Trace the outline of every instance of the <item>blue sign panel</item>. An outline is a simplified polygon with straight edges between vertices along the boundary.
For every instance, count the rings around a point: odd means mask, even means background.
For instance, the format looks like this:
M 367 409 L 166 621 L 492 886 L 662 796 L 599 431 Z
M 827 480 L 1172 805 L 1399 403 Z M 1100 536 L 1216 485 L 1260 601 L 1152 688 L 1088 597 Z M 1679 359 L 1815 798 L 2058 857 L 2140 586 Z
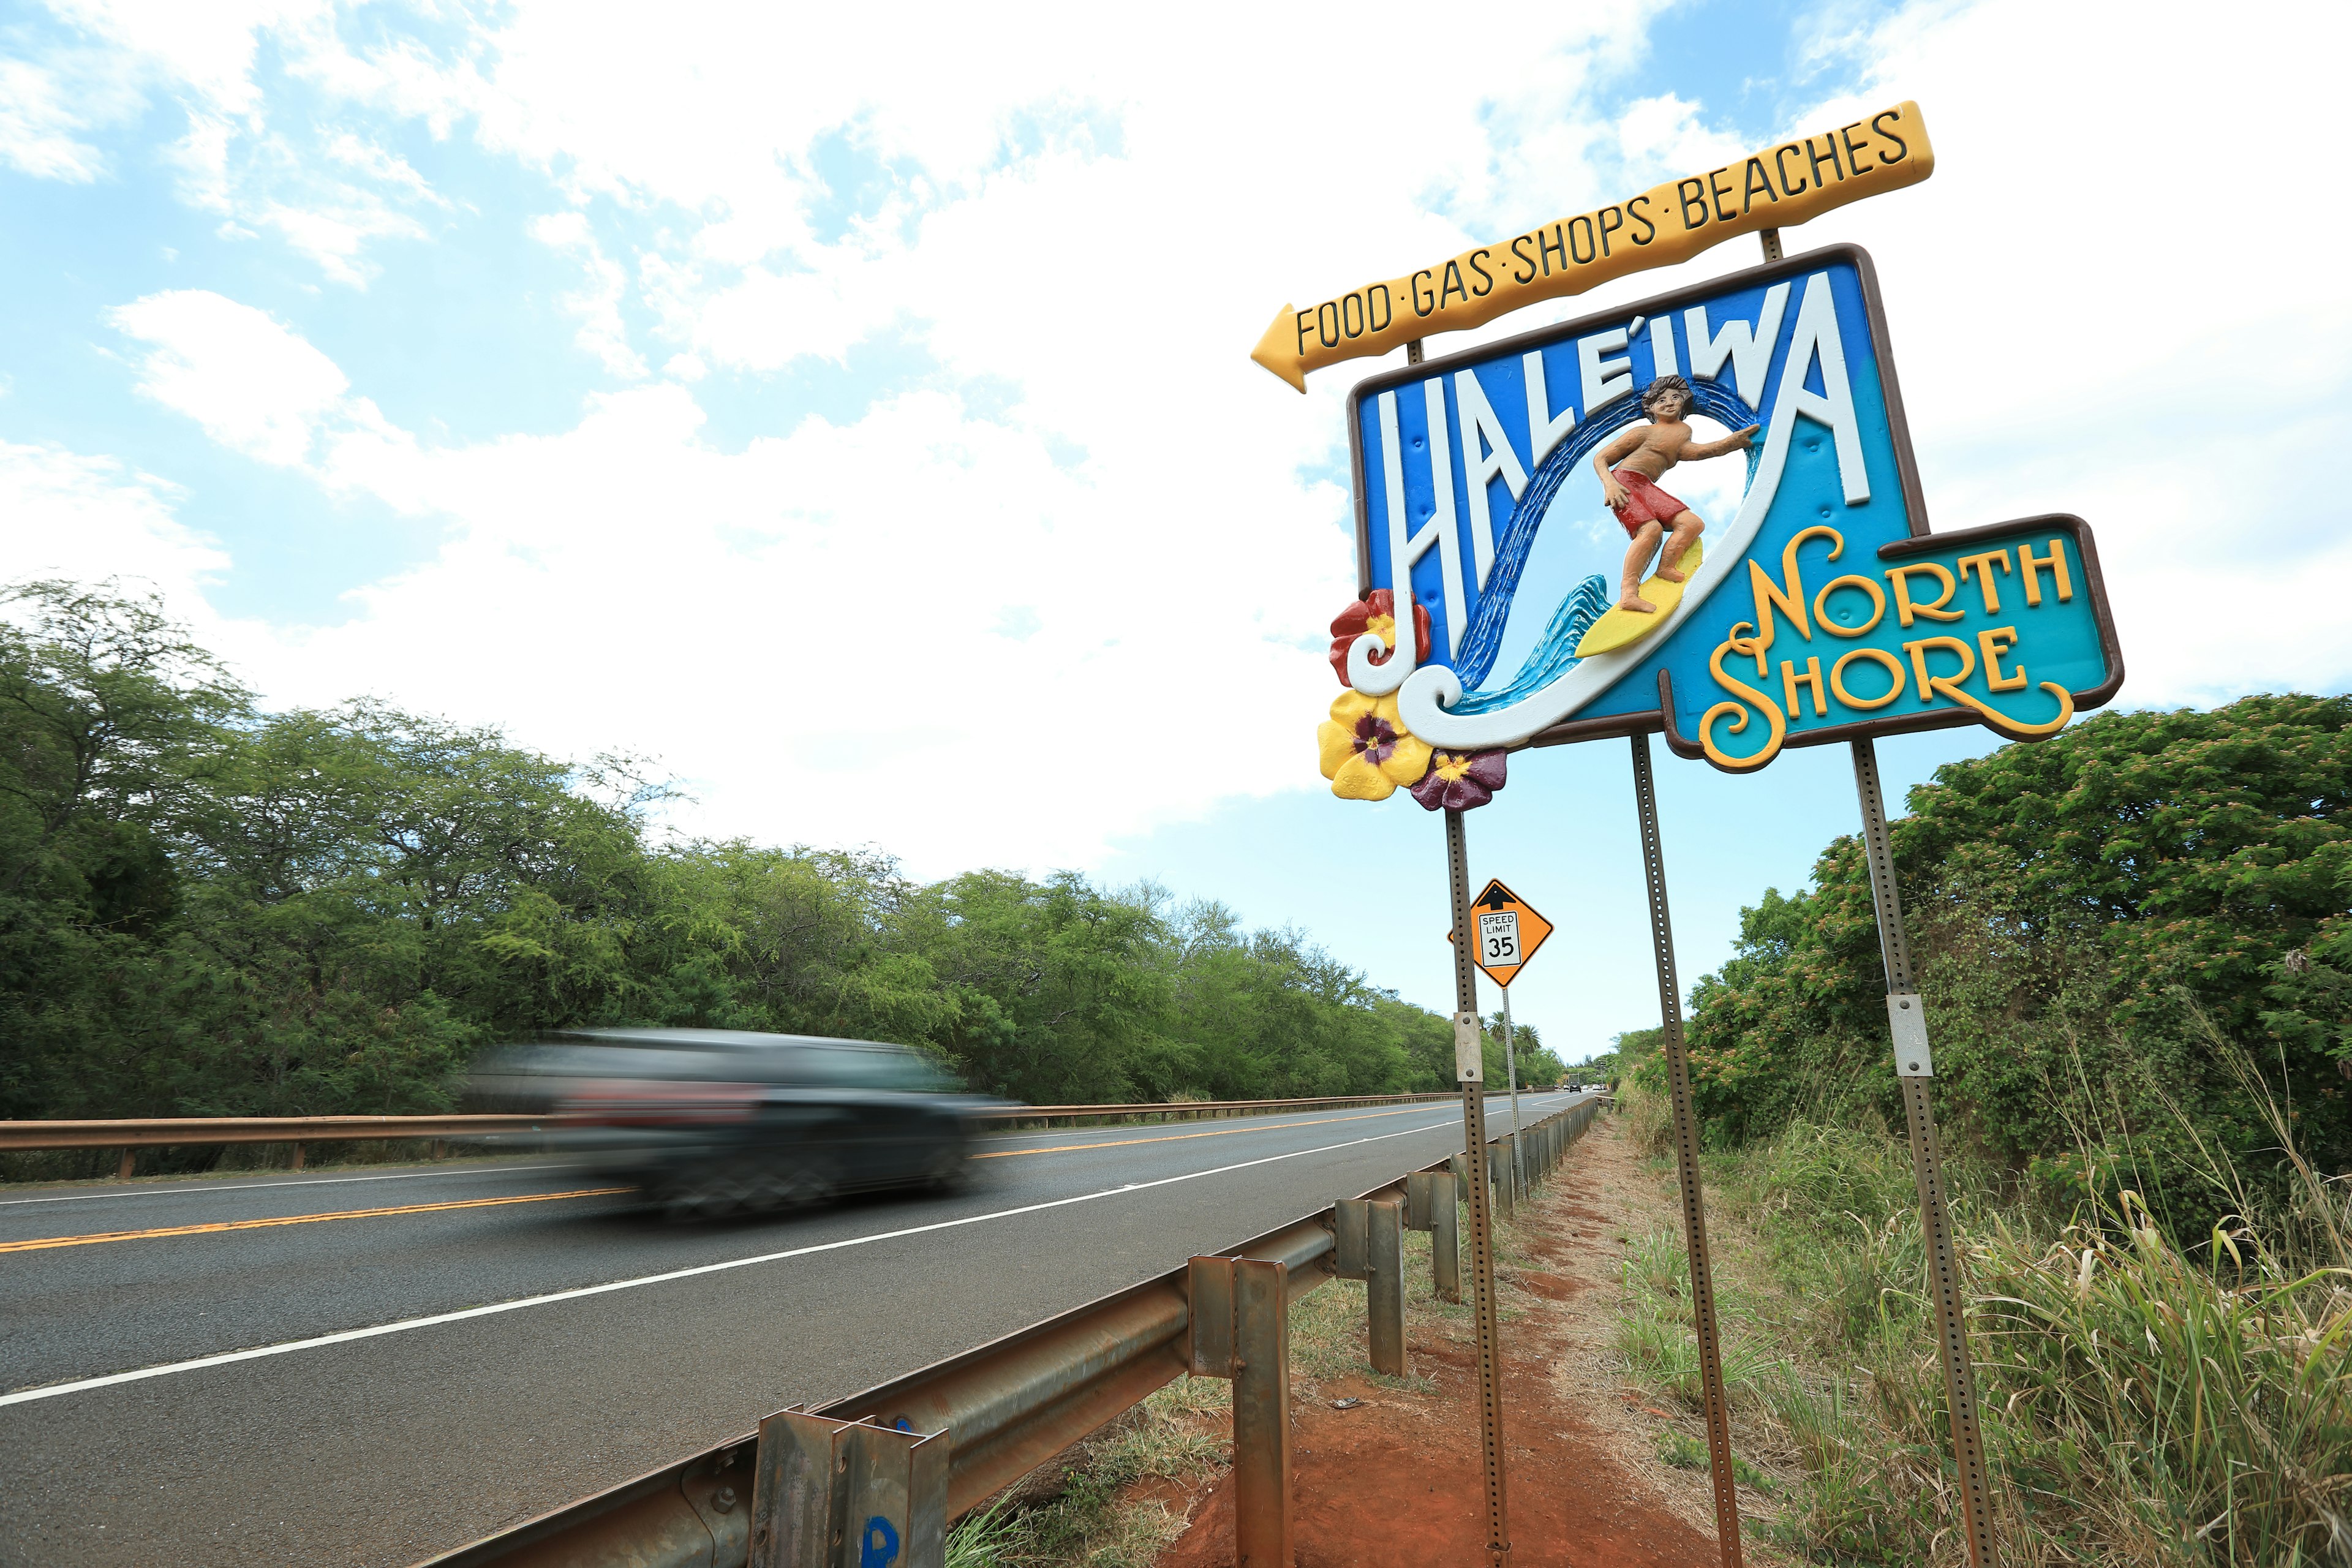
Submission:
M 1433 620 L 1430 657 L 1350 660 L 1349 680 L 1369 695 L 1395 693 L 1404 727 L 1433 746 L 1457 752 L 1663 729 L 1675 750 L 1738 771 L 1766 763 L 1783 746 L 1977 721 L 2021 736 L 2050 732 L 2112 694 L 2123 674 L 2087 528 L 2071 517 L 1929 537 L 1868 256 L 1857 247 L 1816 251 L 1622 310 L 1368 379 L 1349 397 L 1361 580 L 1365 589 L 1406 587 Z

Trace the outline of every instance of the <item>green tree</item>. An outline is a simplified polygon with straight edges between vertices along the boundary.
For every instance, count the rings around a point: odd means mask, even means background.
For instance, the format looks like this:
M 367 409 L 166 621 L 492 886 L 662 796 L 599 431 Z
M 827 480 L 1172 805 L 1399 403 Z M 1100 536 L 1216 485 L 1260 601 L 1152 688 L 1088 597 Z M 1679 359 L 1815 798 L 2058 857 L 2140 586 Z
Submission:
M 2337 1172 L 2352 1166 L 2352 1104 L 2346 1080 L 2347 798 L 2352 793 L 2352 699 L 2253 696 L 2210 711 L 2103 713 L 2050 740 L 1941 768 L 1894 830 L 1899 883 L 1931 1021 L 1944 1114 L 1955 1135 L 2066 1192 L 2095 1180 L 2125 1180 L 2183 1204 L 2200 1202 L 2192 1175 L 2215 1150 L 2250 1170 L 2275 1165 L 2251 1069 L 2284 1100 L 2303 1144 Z M 1811 891 L 1747 910 L 1735 960 L 1698 986 L 1692 1028 L 1694 1077 L 1711 1136 L 1734 1140 L 1774 1130 L 1801 1111 L 1865 1108 L 1899 1124 L 1883 1016 L 1884 979 L 1867 879 L 1856 840 L 1843 839 L 1823 853 Z
M 503 735 L 370 702 L 268 714 L 151 600 L 55 583 L 14 589 L 15 621 L 0 624 L 0 1115 L 409 1112 L 449 1105 L 479 1047 L 542 1030 L 595 1024 L 695 1025 L 887 1039 L 931 1050 L 979 1088 L 1044 1102 L 1189 1094 L 1249 1098 L 1451 1087 L 1451 1025 L 1377 988 L 1294 931 L 1252 931 L 1214 902 L 1176 908 L 1157 889 L 1105 890 L 1078 876 L 979 871 L 923 886 L 884 854 L 660 838 L 651 824 L 672 791 L 630 758 L 577 765 L 512 744 Z

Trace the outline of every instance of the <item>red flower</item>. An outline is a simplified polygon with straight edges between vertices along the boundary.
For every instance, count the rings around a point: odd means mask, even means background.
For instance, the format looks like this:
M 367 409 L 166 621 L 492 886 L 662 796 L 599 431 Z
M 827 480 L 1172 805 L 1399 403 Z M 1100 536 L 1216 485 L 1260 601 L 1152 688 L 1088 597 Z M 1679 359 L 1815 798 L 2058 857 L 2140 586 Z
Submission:
M 1349 651 L 1356 639 L 1369 632 L 1380 637 L 1390 651 L 1397 646 L 1396 623 L 1392 590 L 1378 589 L 1349 605 L 1329 626 L 1333 637 L 1329 658 L 1342 686 L 1351 685 L 1347 671 Z M 1416 602 L 1412 605 L 1416 663 L 1425 663 L 1431 657 L 1431 619 L 1427 607 Z M 1375 665 L 1384 664 L 1390 655 L 1384 652 L 1371 659 Z
M 1506 785 L 1506 752 L 1496 750 L 1472 753 L 1433 751 L 1429 772 L 1411 788 L 1414 797 L 1426 810 L 1467 810 L 1489 803 L 1494 793 Z

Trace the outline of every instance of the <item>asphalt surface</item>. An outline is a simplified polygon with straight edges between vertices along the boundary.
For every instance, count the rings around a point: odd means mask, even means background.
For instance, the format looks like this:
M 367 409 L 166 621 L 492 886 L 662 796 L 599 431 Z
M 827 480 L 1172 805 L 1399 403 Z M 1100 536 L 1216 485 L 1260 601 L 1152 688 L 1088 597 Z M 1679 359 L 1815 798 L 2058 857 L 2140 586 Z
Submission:
M 870 1199 L 787 1217 L 674 1226 L 571 1167 L 534 1159 L 275 1178 L 0 1191 L 0 1564 L 412 1563 L 741 1433 L 783 1405 L 829 1400 L 898 1376 L 1282 1225 L 1461 1148 L 1459 1106 L 1434 1104 L 1026 1133 L 989 1141 L 982 1183 L 955 1196 Z M 1576 1101 L 1565 1095 L 1521 1097 L 1528 1121 Z M 1507 1101 L 1495 1098 L 1489 1131 L 1508 1127 Z

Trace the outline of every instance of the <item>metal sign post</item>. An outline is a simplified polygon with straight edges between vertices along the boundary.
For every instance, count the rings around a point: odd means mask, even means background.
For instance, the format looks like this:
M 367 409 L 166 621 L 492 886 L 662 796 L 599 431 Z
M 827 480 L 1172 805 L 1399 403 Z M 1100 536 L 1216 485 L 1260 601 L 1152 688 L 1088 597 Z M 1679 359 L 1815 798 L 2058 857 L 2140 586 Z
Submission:
M 1719 1548 L 1726 1568 L 1741 1568 L 1744 1558 L 1731 1458 L 1731 1447 L 1697 1158 L 1697 1138 L 1688 1076 L 1655 795 L 1647 735 L 1634 735 L 1631 741 L 1636 798 L 1669 1079 L 1675 1144 L 1692 1286 L 1693 1312 L 1697 1340 Z
M 1471 1289 L 1476 1335 L 1489 1563 L 1499 1566 L 1509 1552 L 1501 1419 L 1499 1341 L 1494 1281 L 1490 1196 L 1486 1181 L 1482 1028 L 1477 1008 L 1475 948 L 1468 942 L 1452 942 L 1456 980 L 1456 1068 L 1463 1092 L 1471 1240 Z M 1444 816 L 1454 931 L 1474 931 L 1463 813 L 1447 809 Z
M 1934 1070 L 1924 1017 L 1901 916 L 1881 783 L 1872 741 L 1866 738 L 1852 742 L 1856 785 L 1864 828 L 1864 843 L 1885 973 L 1890 1026 L 1895 1046 L 1895 1065 L 1905 1104 L 1948 1396 L 1967 1543 L 1972 1568 L 1990 1568 L 1993 1561 L 1989 1492 L 1960 1285 L 1955 1261 L 1940 1152 L 1928 1090 Z

